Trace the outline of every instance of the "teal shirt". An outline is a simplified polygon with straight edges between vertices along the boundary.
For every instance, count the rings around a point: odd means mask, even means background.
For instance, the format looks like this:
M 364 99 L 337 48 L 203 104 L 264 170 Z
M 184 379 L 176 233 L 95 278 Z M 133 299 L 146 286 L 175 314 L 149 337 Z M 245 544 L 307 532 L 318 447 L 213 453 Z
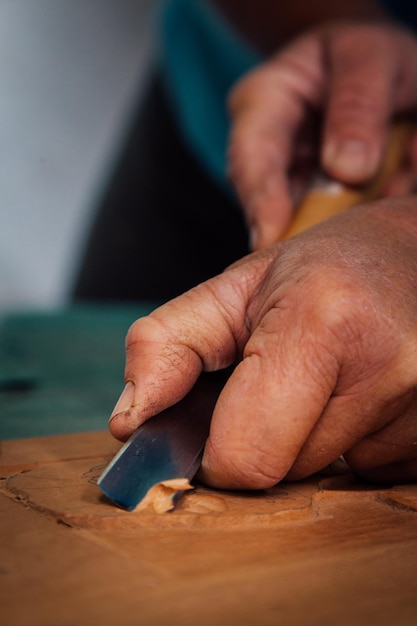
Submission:
M 160 62 L 167 91 L 180 128 L 187 143 L 206 171 L 221 185 L 228 187 L 226 175 L 226 153 L 229 122 L 226 104 L 227 93 L 236 80 L 261 60 L 260 55 L 246 44 L 234 31 L 230 29 L 211 6 L 201 0 L 172 0 L 162 5 L 158 18 Z

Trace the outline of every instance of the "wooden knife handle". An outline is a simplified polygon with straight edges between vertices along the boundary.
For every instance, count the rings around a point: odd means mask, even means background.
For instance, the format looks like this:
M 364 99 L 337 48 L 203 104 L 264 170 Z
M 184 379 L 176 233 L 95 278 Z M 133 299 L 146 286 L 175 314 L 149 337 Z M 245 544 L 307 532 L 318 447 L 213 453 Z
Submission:
M 397 122 L 392 128 L 384 160 L 378 173 L 369 184 L 359 187 L 349 187 L 330 179 L 324 178 L 318 181 L 307 194 L 297 210 L 290 226 L 283 239 L 293 236 L 326 219 L 358 204 L 381 197 L 383 191 L 392 176 L 400 167 L 404 158 L 410 133 L 410 125 L 404 122 Z

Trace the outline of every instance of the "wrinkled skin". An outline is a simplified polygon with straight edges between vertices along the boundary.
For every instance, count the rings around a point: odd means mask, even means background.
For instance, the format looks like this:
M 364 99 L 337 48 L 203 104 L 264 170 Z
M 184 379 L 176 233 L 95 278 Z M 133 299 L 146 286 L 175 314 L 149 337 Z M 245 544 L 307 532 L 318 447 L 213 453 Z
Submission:
M 245 77 L 235 86 L 229 98 L 232 126 L 229 149 L 229 170 L 244 209 L 250 230 L 253 250 L 275 243 L 288 227 L 294 204 L 304 193 L 313 170 L 320 164 L 327 174 L 345 183 L 354 184 L 366 182 L 377 171 L 385 148 L 390 121 L 393 115 L 417 110 L 417 38 L 406 31 L 387 23 L 341 23 L 324 25 L 302 36 Z M 388 194 L 407 194 L 417 177 L 417 136 L 414 131 L 410 141 L 408 163 L 386 190 Z M 323 118 L 322 129 L 318 124 L 318 116 Z
M 126 379 L 133 382 L 116 407 L 110 426 L 112 434 L 124 440 L 137 425 L 186 394 L 202 370 L 211 371 L 241 359 L 218 400 L 203 461 L 202 477 L 211 485 L 227 488 L 266 488 L 285 478 L 300 479 L 323 468 L 343 454 L 352 468 L 373 479 L 413 480 L 417 479 L 417 198 L 385 200 L 356 208 L 323 223 L 294 238 L 248 256 L 218 276 L 175 299 L 135 323 L 128 333 Z
M 417 40 L 409 33 L 386 23 L 330 24 L 304 35 L 241 81 L 231 95 L 232 130 L 230 148 L 230 171 L 247 216 L 255 252 L 216 277 L 164 305 L 132 326 L 127 337 L 126 388 L 114 410 L 110 425 L 112 435 L 123 440 L 144 421 L 184 397 L 202 371 L 212 371 L 240 361 L 217 402 L 200 474 L 208 484 L 226 488 L 266 488 L 284 479 L 298 479 L 314 473 L 343 455 L 353 470 L 373 480 L 417 480 L 417 196 L 390 198 L 355 208 L 282 243 L 273 244 L 285 232 L 293 207 L 293 198 L 303 193 L 310 165 L 320 163 L 330 176 L 347 183 L 364 182 L 376 172 L 381 159 L 392 114 L 417 109 Z M 417 140 L 411 137 L 407 168 L 390 184 L 390 194 L 412 191 L 417 166 Z M 323 119 L 322 136 L 311 130 L 318 111 Z

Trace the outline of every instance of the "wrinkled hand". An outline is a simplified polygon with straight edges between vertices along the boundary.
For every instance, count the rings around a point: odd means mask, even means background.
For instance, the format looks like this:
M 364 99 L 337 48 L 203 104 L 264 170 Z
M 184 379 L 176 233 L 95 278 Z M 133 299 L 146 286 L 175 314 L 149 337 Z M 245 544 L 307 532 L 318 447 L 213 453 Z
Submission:
M 364 183 L 376 173 L 386 144 L 389 122 L 394 114 L 417 111 L 417 38 L 405 30 L 387 23 L 347 22 L 326 25 L 301 37 L 241 80 L 230 94 L 232 125 L 229 149 L 229 167 L 231 179 L 235 186 L 245 211 L 254 250 L 270 245 L 280 238 L 288 226 L 294 202 L 301 198 L 314 170 L 320 165 L 329 175 L 347 184 Z M 410 162 L 387 191 L 388 195 L 409 193 L 413 178 L 417 179 L 417 133 L 410 143 Z M 323 118 L 321 134 L 317 133 L 319 116 Z
M 284 478 L 299 479 L 320 470 L 343 454 L 351 467 L 370 478 L 417 480 L 417 197 L 407 199 L 385 200 L 354 208 L 313 228 L 296 237 L 246 257 L 220 275 L 213 278 L 135 322 L 127 336 L 126 389 L 116 407 L 110 426 L 113 435 L 123 440 L 143 421 L 184 397 L 202 371 L 212 371 L 240 361 L 220 396 L 214 414 L 202 466 L 204 481 L 223 488 L 267 488 Z

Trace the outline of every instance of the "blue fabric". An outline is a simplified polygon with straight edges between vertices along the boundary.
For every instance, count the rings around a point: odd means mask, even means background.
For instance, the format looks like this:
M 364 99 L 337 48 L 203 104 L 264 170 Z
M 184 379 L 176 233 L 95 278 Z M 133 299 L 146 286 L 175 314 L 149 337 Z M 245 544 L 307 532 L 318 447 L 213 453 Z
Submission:
M 161 62 L 166 87 L 185 139 L 204 167 L 218 183 L 227 186 L 226 177 L 226 149 L 229 121 L 226 106 L 226 94 L 237 79 L 259 62 L 260 56 L 223 22 L 216 12 L 201 0 L 172 0 L 164 4 L 159 17 Z
M 259 62 L 262 57 L 231 29 L 205 0 L 165 0 L 158 16 L 160 62 L 168 94 L 184 138 L 206 171 L 225 189 L 229 189 L 226 176 L 226 153 L 229 122 L 226 106 L 227 94 L 235 81 Z M 381 4 L 397 19 L 417 30 L 417 0 L 379 0 Z

